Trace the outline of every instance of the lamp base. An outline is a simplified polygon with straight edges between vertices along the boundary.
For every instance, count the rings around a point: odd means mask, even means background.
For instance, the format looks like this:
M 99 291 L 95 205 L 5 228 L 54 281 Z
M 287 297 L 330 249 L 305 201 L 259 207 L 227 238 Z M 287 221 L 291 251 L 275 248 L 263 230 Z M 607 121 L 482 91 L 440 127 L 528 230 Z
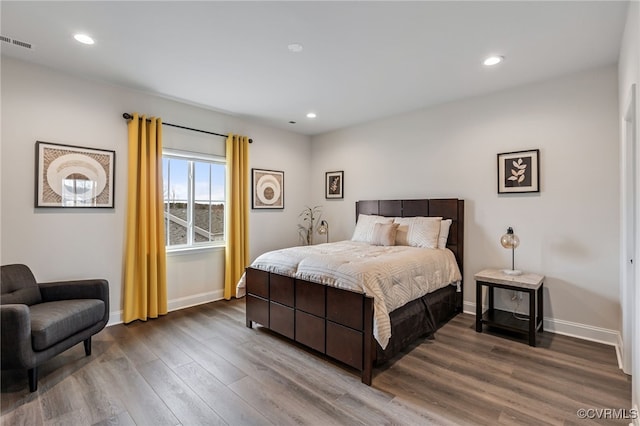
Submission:
M 522 275 L 522 271 L 521 270 L 517 270 L 511 269 L 512 270 L 506 269 L 504 270 L 502 270 L 502 272 L 508 275 L 519 276 L 517 275 Z

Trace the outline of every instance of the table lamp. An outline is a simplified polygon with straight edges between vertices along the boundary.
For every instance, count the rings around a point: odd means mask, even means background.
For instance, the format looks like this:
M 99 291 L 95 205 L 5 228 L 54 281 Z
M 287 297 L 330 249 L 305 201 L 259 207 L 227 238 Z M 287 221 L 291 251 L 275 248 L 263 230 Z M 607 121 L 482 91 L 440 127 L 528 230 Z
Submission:
M 318 234 L 327 236 L 327 242 L 329 242 L 329 226 L 327 221 L 326 220 L 322 220 L 317 230 Z
M 500 241 L 503 247 L 512 250 L 512 268 L 503 270 L 504 273 L 510 275 L 521 275 L 523 271 L 514 269 L 514 258 L 515 248 L 519 247 L 520 241 L 518 236 L 514 234 L 512 227 L 509 227 L 506 234 L 502 235 Z

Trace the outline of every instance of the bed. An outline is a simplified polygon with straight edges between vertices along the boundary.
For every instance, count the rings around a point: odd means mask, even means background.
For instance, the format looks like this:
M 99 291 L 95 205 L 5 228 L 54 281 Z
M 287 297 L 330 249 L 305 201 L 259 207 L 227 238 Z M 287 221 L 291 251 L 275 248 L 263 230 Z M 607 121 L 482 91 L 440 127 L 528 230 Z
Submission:
M 355 271 L 352 275 L 374 277 L 375 282 L 377 264 L 371 263 L 372 271 L 367 271 L 368 263 L 361 265 L 351 259 L 339 261 L 351 250 L 356 257 L 379 260 L 386 256 L 401 256 L 400 252 L 409 251 L 410 247 L 374 246 L 362 255 L 358 252 L 365 243 L 344 241 L 303 248 L 302 254 L 288 249 L 280 251 L 286 255 L 271 263 L 269 257 L 279 254 L 271 252 L 260 256 L 248 267 L 236 293 L 241 297 L 246 292 L 246 325 L 250 328 L 256 323 L 303 345 L 360 371 L 362 383 L 371 385 L 373 365 L 383 363 L 395 356 L 418 338 L 433 335 L 438 328 L 462 311 L 463 293 L 462 281 L 464 242 L 464 201 L 457 199 L 413 199 L 409 200 L 369 200 L 356 202 L 356 220 L 381 216 L 391 218 L 438 217 L 451 220 L 447 240 L 439 242 L 449 250 L 430 250 L 445 258 L 443 265 L 453 262 L 458 278 L 449 283 L 453 276 L 450 266 L 442 266 L 430 276 L 444 277 L 436 288 L 400 291 L 391 301 L 380 302 L 378 289 L 366 280 L 357 287 L 352 286 L 342 273 L 346 269 Z M 393 268 L 399 273 L 410 269 L 417 260 L 413 259 L 410 264 Z M 319 275 L 318 263 L 324 263 L 329 270 L 324 277 Z M 425 285 L 430 288 L 432 279 L 425 279 Z M 308 257 L 305 251 L 313 251 L 313 255 Z

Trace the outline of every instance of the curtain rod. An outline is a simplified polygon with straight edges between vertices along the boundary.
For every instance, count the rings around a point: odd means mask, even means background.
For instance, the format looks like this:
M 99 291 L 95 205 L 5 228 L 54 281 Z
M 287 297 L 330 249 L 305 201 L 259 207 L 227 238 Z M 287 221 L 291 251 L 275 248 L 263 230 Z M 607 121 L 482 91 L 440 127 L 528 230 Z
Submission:
M 208 134 L 223 137 L 228 137 L 228 135 L 213 132 L 192 128 L 183 126 L 169 123 L 165 122 L 162 122 L 162 124 L 167 126 L 179 128 L 192 131 Z M 126 112 L 122 114 L 122 117 L 127 120 L 133 119 L 133 116 L 130 114 Z M 249 143 L 253 143 L 253 139 L 249 139 Z

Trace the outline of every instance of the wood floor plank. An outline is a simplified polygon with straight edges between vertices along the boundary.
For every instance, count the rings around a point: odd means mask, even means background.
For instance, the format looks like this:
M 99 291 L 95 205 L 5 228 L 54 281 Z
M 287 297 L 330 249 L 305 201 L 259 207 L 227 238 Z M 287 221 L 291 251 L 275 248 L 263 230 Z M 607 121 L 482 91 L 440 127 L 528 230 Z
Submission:
M 27 426 L 39 426 L 44 425 L 44 420 L 42 416 L 42 408 L 40 398 L 33 398 L 32 400 L 26 401 L 19 405 L 10 409 L 3 408 L 1 411 L 2 415 L 0 419 L 0 424 L 4 425 Z
M 126 411 L 126 407 L 118 397 L 115 397 L 109 393 L 105 386 L 99 369 L 90 367 L 81 370 L 73 375 L 76 381 L 76 387 L 79 393 L 79 396 L 84 406 L 88 408 L 88 414 L 91 424 L 99 423 L 110 418 L 116 418 L 121 414 Z M 99 357 L 98 362 L 103 361 L 104 358 Z
M 358 372 L 258 326 L 245 327 L 244 299 L 210 303 L 171 313 L 156 320 L 109 327 L 93 338 L 93 356 L 85 357 L 82 345 L 78 345 L 42 365 L 38 392 L 29 393 L 25 371 L 3 371 L 0 386 L 0 423 L 8 425 L 172 425 L 176 424 L 283 425 L 295 424 L 324 425 L 424 425 L 557 425 L 626 424 L 625 419 L 579 419 L 576 413 L 579 408 L 630 409 L 631 379 L 618 368 L 615 351 L 612 347 L 546 332 L 539 335 L 536 347 L 492 332 L 475 333 L 475 317 L 460 314 L 435 333 L 435 339 L 420 339 L 388 363 L 374 367 L 372 387 L 362 385 Z
M 436 369 L 430 368 L 424 371 L 416 370 L 414 366 L 407 366 L 405 358 L 402 363 L 397 363 L 374 380 L 386 380 L 386 386 L 392 385 L 395 393 L 402 396 L 419 395 L 421 402 L 431 408 L 441 408 L 457 421 L 474 422 L 480 420 L 487 423 L 496 423 L 502 410 L 501 406 L 486 404 L 474 395 L 464 391 L 466 382 L 458 383 L 445 375 L 439 374 Z
M 101 421 L 93 424 L 92 426 L 136 426 L 136 424 L 129 414 L 128 412 L 123 412 L 115 416 L 111 417 Z
M 202 343 L 203 339 L 197 337 L 197 335 L 183 322 L 169 323 L 165 328 L 171 333 L 173 338 L 181 347 L 184 352 L 192 359 L 201 365 L 223 383 L 228 384 L 233 383 L 246 375 L 232 363 L 219 356 Z
M 421 404 L 411 399 L 405 399 L 396 397 L 385 406 L 385 410 L 388 410 L 390 414 L 394 419 L 393 424 L 398 425 L 429 425 L 452 426 L 460 426 L 461 423 L 456 422 L 443 416 L 437 414 Z
M 296 370 L 302 372 L 309 380 L 313 387 L 323 394 L 330 392 L 336 392 L 336 398 L 342 394 L 351 393 L 359 393 L 371 403 L 379 406 L 387 403 L 395 396 L 374 387 L 363 387 L 359 373 L 354 369 L 326 359 L 314 351 L 303 348 L 269 331 L 257 335 L 253 342 L 259 342 L 265 348 L 276 353 L 292 356 L 289 360 L 284 360 L 285 365 L 295 359 Z M 323 391 L 323 383 L 327 382 L 326 377 L 334 378 L 327 384 L 332 388 Z M 285 344 L 274 344 L 273 339 L 284 341 Z M 252 345 L 244 345 L 243 348 L 248 348 Z
M 133 324 L 127 325 L 122 324 L 107 328 L 105 331 L 109 333 L 113 333 L 116 337 L 120 349 L 134 365 L 141 365 L 153 361 L 159 358 L 144 343 L 137 339 L 135 329 L 139 327 L 142 331 L 144 326 L 153 326 L 153 320 L 151 320 L 147 323 L 138 321 Z
M 318 403 L 334 400 L 345 393 L 345 391 L 327 382 L 325 377 L 321 379 L 313 375 L 314 372 L 301 368 L 297 361 L 297 356 L 301 355 L 300 351 L 287 345 L 281 347 L 290 352 L 291 356 L 280 355 L 261 345 L 255 343 L 251 345 L 244 345 L 238 348 L 242 353 L 242 358 L 249 361 L 251 376 L 267 386 L 273 386 L 295 392 L 295 397 L 300 396 L 320 395 L 322 400 Z
M 151 386 L 147 382 L 138 369 L 141 365 L 134 364 L 118 346 L 104 355 L 104 360 L 96 368 L 101 378 L 101 382 L 110 398 L 118 401 L 125 409 L 136 424 L 173 425 L 180 423 L 177 419 Z
M 402 364 L 407 368 L 415 370 L 428 370 L 430 377 L 433 377 L 437 387 L 450 387 L 453 393 L 459 396 L 456 400 L 459 409 L 469 407 L 471 403 L 490 406 L 501 404 L 503 411 L 508 408 L 515 412 L 521 413 L 522 417 L 537 417 L 540 423 L 553 424 L 562 424 L 563 406 L 556 408 L 545 403 L 544 397 L 548 395 L 545 391 L 534 389 L 525 382 L 516 382 L 509 380 L 507 376 L 494 374 L 488 376 L 484 371 L 471 368 L 464 360 L 452 363 L 449 369 L 435 367 L 426 357 L 412 357 Z M 468 378 L 464 382 L 456 381 L 456 375 Z M 511 389 L 510 393 L 505 396 L 504 389 Z M 553 395 L 552 398 L 559 398 L 563 395 Z M 428 353 L 435 353 L 435 350 Z M 560 402 L 556 400 L 556 405 Z
M 149 327 L 133 329 L 131 334 L 136 338 L 144 342 L 146 346 L 157 358 L 162 360 L 166 365 L 172 368 L 190 363 L 194 360 L 186 354 L 182 349 L 178 343 L 171 338 L 171 334 L 163 332 L 163 327 L 159 324 L 150 325 Z
M 268 419 L 261 414 L 228 387 L 223 384 L 210 374 L 198 364 L 194 362 L 192 363 L 178 367 L 175 371 L 187 385 L 197 393 L 201 399 L 219 415 L 228 425 L 266 425 L 270 423 Z
M 160 360 L 157 360 L 142 366 L 138 369 L 156 394 L 162 399 L 182 425 L 226 425 L 219 415 L 208 406 L 191 388 Z
M 250 376 L 245 378 L 228 386 L 235 392 L 266 416 L 272 423 L 280 425 L 300 424 L 315 425 L 362 425 L 357 419 L 321 398 L 309 398 L 309 395 L 293 383 L 279 382 L 274 381 L 265 387 L 265 382 L 257 382 Z

